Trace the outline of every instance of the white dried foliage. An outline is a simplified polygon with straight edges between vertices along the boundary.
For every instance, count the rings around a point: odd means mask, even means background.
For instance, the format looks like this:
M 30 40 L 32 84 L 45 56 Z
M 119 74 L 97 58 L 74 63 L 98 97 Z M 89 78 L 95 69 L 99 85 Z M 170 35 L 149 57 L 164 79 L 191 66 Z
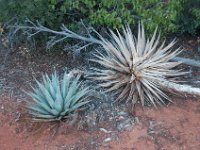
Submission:
M 133 35 L 131 31 L 129 26 L 126 26 L 123 31 L 123 36 L 117 31 L 116 35 L 112 30 L 110 33 L 111 40 L 108 40 L 101 37 L 102 45 L 104 49 L 104 54 L 97 51 L 97 54 L 95 54 L 96 59 L 91 60 L 103 66 L 103 69 L 94 69 L 95 73 L 92 74 L 94 79 L 102 81 L 101 86 L 108 89 L 105 91 L 110 92 L 112 91 L 119 96 L 117 96 L 117 100 L 123 100 L 132 101 L 132 104 L 135 104 L 139 99 L 143 106 L 146 102 L 154 105 L 159 104 L 160 105 L 165 104 L 165 99 L 170 100 L 159 84 L 166 81 L 170 78 L 178 76 L 185 73 L 172 69 L 176 66 L 180 64 L 180 62 L 175 62 L 169 61 L 181 52 L 180 48 L 174 51 L 170 50 L 175 43 L 175 39 L 165 47 L 165 41 L 159 45 L 160 35 L 157 35 L 157 28 L 155 31 L 151 39 L 146 39 L 143 24 L 139 24 L 138 29 L 138 35 L 137 40 Z M 169 81 L 173 83 L 175 81 L 171 80 Z

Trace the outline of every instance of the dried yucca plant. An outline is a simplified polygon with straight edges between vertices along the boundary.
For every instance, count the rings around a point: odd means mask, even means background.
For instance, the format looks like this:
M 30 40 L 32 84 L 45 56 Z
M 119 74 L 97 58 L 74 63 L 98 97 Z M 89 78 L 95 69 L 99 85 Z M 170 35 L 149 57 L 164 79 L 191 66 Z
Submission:
M 170 50 L 175 43 L 175 39 L 165 47 L 165 42 L 159 44 L 160 35 L 157 36 L 157 28 L 155 31 L 151 39 L 146 40 L 143 25 L 139 25 L 138 30 L 138 35 L 137 40 L 133 35 L 128 25 L 123 31 L 124 33 L 123 37 L 118 31 L 116 35 L 112 30 L 110 33 L 111 40 L 107 40 L 101 37 L 102 45 L 105 51 L 105 54 L 98 52 L 95 55 L 97 59 L 93 59 L 92 61 L 97 62 L 105 68 L 103 69 L 95 69 L 94 79 L 102 81 L 101 86 L 107 88 L 107 92 L 115 91 L 118 95 L 117 100 L 131 100 L 134 105 L 139 99 L 142 104 L 149 103 L 154 105 L 159 104 L 160 105 L 165 104 L 164 99 L 170 100 L 163 90 L 174 89 L 178 91 L 187 92 L 190 87 L 177 84 L 171 79 L 185 73 L 178 70 L 171 69 L 180 64 L 180 62 L 175 62 L 169 61 L 181 52 L 180 48 L 174 51 Z M 194 93 L 200 89 L 193 88 L 192 91 Z
M 155 107 L 157 102 L 159 105 L 164 104 L 164 99 L 168 99 L 168 97 L 163 90 L 177 91 L 177 92 L 200 96 L 200 89 L 185 85 L 181 85 L 172 80 L 173 78 L 185 73 L 172 69 L 181 63 L 176 61 L 180 58 L 174 57 L 181 52 L 180 48 L 174 51 L 170 50 L 175 43 L 175 40 L 166 46 L 164 41 L 160 46 L 159 41 L 159 36 L 157 36 L 157 28 L 155 31 L 151 39 L 146 40 L 143 25 L 139 25 L 137 40 L 133 35 L 128 25 L 124 30 L 124 34 L 123 36 L 118 32 L 116 35 L 112 30 L 110 33 L 111 40 L 104 39 L 94 28 L 87 28 L 83 23 L 83 25 L 87 32 L 85 36 L 70 30 L 63 25 L 61 27 L 61 31 L 56 31 L 48 28 L 40 24 L 39 22 L 35 23 L 27 19 L 28 26 L 14 26 L 15 32 L 22 30 L 29 38 L 41 32 L 47 32 L 54 35 L 47 43 L 47 48 L 52 46 L 68 38 L 75 39 L 79 41 L 84 41 L 85 45 L 77 47 L 79 48 L 74 50 L 80 51 L 91 44 L 97 44 L 102 46 L 105 50 L 105 54 L 98 52 L 94 61 L 105 67 L 102 69 L 94 69 L 97 71 L 92 74 L 94 79 L 102 81 L 101 86 L 108 88 L 107 91 L 115 91 L 118 96 L 117 100 L 131 100 L 134 105 L 139 98 L 143 106 L 145 103 L 152 103 Z M 187 59 L 181 59 L 186 64 L 192 65 Z M 195 62 L 194 66 L 198 66 L 199 63 Z M 92 33 L 96 35 L 98 38 L 94 37 Z

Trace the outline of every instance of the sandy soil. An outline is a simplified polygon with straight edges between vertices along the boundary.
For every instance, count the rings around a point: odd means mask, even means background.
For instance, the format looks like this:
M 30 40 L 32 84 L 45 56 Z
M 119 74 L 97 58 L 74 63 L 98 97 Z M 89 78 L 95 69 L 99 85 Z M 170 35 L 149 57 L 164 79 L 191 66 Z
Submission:
M 153 108 L 146 108 L 142 109 L 140 106 L 136 106 L 135 115 L 138 119 L 132 126 L 122 131 L 118 131 L 110 126 L 104 126 L 103 124 L 99 127 L 113 131 L 110 133 L 101 132 L 98 127 L 92 131 L 89 128 L 80 130 L 74 127 L 67 127 L 65 122 L 52 124 L 46 123 L 38 124 L 31 123 L 31 120 L 22 121 L 17 121 L 15 115 L 8 113 L 0 113 L 0 150 L 72 150 L 80 149 L 87 150 L 91 150 L 95 149 L 102 150 L 107 150 L 111 149 L 116 150 L 172 150 L 200 150 L 200 102 L 193 100 L 176 99 L 176 104 L 171 104 L 167 107 L 161 107 L 157 109 Z M 112 133 L 116 133 L 113 138 Z
M 200 114 L 199 109 L 200 111 L 200 105 L 198 101 L 178 99 L 175 99 L 176 103 L 167 107 L 155 109 L 149 108 L 145 108 L 143 111 L 140 106 L 136 108 L 136 116 L 139 116 L 140 123 L 135 126 L 129 131 L 124 132 L 119 135 L 120 142 L 112 142 L 112 149 L 127 149 L 143 150 L 147 149 L 152 150 L 196 150 L 200 149 Z
M 20 49 L 16 51 L 8 53 L 7 49 L 1 49 L 0 58 L 1 62 L 0 67 L 0 150 L 110 150 L 196 150 L 200 150 L 200 98 L 188 97 L 172 97 L 174 103 L 170 103 L 167 107 L 157 107 L 159 108 L 147 107 L 142 108 L 140 105 L 135 106 L 134 112 L 128 111 L 125 106 L 117 104 L 116 109 L 111 107 L 108 102 L 101 100 L 101 102 L 95 103 L 96 106 L 94 111 L 88 111 L 87 117 L 91 118 L 95 117 L 95 121 L 88 120 L 87 125 L 71 125 L 67 122 L 39 123 L 33 123 L 24 108 L 25 102 L 28 98 L 21 90 L 30 90 L 30 84 L 34 84 L 33 77 L 41 77 L 41 72 L 51 72 L 55 69 L 62 72 L 66 66 L 69 68 L 84 68 L 83 63 L 87 65 L 85 58 L 78 61 L 73 60 L 68 54 L 53 55 L 39 54 L 35 56 L 30 56 L 25 49 Z M 200 56 L 193 52 L 197 45 L 194 38 L 187 40 L 183 39 L 182 43 L 189 50 L 184 53 L 184 56 L 198 58 Z M 200 72 L 199 68 L 186 67 L 193 71 L 190 75 L 185 77 L 189 83 L 195 86 L 199 86 Z

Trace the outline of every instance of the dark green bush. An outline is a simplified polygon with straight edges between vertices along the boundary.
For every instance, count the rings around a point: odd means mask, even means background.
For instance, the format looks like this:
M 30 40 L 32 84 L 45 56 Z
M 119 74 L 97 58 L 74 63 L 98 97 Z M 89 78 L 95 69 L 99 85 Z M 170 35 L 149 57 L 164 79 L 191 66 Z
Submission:
M 180 12 L 177 17 L 176 22 L 176 23 L 178 27 L 180 32 L 182 33 L 187 32 L 193 34 L 195 34 L 199 28 L 200 26 L 200 0 L 179 0 L 181 1 L 181 5 L 182 7 Z
M 68 0 L 67 3 L 63 2 L 60 6 L 60 10 L 64 13 L 67 14 L 65 19 L 70 22 L 79 21 L 82 19 L 86 22 L 97 28 L 100 27 L 118 28 L 120 29 L 123 25 L 127 23 L 134 27 L 139 20 L 143 21 L 146 27 L 147 31 L 151 32 L 154 31 L 155 27 L 159 26 L 163 33 L 171 32 L 175 32 L 178 30 L 178 26 L 176 26 L 175 21 L 179 12 L 181 9 L 180 2 L 176 0 L 170 0 L 169 2 L 165 2 L 160 0 L 150 0 L 146 1 L 136 0 L 97 0 Z
M 20 21 L 24 21 L 25 18 L 29 18 L 31 20 L 37 20 L 44 25 L 55 29 L 59 27 L 62 22 L 72 30 L 77 28 L 77 22 L 80 22 L 81 19 L 87 24 L 91 25 L 98 29 L 103 27 L 116 28 L 122 29 L 120 28 L 127 23 L 131 25 L 134 28 L 138 21 L 142 20 L 146 28 L 147 32 L 151 33 L 158 26 L 164 35 L 167 33 L 187 32 L 195 34 L 200 25 L 200 0 L 0 0 L 0 22 L 4 23 L 14 17 L 15 17 Z
M 50 26 L 51 27 L 58 27 L 62 21 L 63 19 L 62 13 L 59 11 L 53 11 L 51 7 L 50 9 L 50 2 L 47 0 L 1 0 L 0 3 L 0 22 L 7 22 L 14 18 L 20 22 L 22 22 L 27 18 L 31 19 L 32 20 L 38 20 L 41 24 Z
M 63 17 L 64 14 L 60 11 L 59 11 L 54 10 L 51 5 L 50 6 L 51 2 L 47 0 L 0 0 L 0 31 L 6 31 L 2 28 L 3 24 L 14 25 L 17 21 L 17 25 L 19 23 L 23 24 L 26 22 L 24 22 L 27 18 L 33 21 L 34 23 L 37 19 L 41 24 L 50 28 L 57 29 L 61 26 L 60 25 L 64 18 Z M 37 46 L 40 47 L 44 47 L 44 44 L 45 46 L 49 36 L 49 34 L 43 34 L 38 36 L 34 36 L 34 38 L 28 38 L 22 34 L 20 33 L 13 35 L 13 30 L 8 29 L 9 35 L 9 40 L 13 48 L 20 44 L 25 44 L 28 48 L 31 51 L 37 49 L 36 45 Z

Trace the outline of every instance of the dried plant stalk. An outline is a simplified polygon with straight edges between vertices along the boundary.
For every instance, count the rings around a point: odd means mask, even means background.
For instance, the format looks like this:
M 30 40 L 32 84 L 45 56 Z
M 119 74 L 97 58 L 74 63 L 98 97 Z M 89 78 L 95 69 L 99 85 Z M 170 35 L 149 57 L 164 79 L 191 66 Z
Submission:
M 105 88 L 107 88 L 106 92 L 117 91 L 117 100 L 122 100 L 131 101 L 134 105 L 139 99 L 142 104 L 149 103 L 154 105 L 159 104 L 160 105 L 165 104 L 165 99 L 171 101 L 167 95 L 163 90 L 170 89 L 177 91 L 200 95 L 200 90 L 189 86 L 180 85 L 175 83 L 172 79 L 175 77 L 185 74 L 185 72 L 181 72 L 178 70 L 174 70 L 174 67 L 178 66 L 182 62 L 175 62 L 171 61 L 174 57 L 178 55 L 181 51 L 179 48 L 173 52 L 171 49 L 175 43 L 175 40 L 174 40 L 166 46 L 164 41 L 160 46 L 159 43 L 160 35 L 156 36 L 157 34 L 157 28 L 155 31 L 151 39 L 146 39 L 143 25 L 139 25 L 138 30 L 138 35 L 137 40 L 133 35 L 131 31 L 129 25 L 124 28 L 123 36 L 117 31 L 116 35 L 112 30 L 110 33 L 111 40 L 107 40 L 101 37 L 102 45 L 106 53 L 105 54 L 98 52 L 95 55 L 96 59 L 91 60 L 98 63 L 104 67 L 104 68 L 100 70 L 96 69 L 96 73 L 93 73 L 93 78 L 102 82 L 100 85 Z M 167 80 L 170 78 L 170 81 Z
M 159 82 L 160 86 L 164 88 L 173 90 L 181 93 L 185 93 L 187 94 L 200 96 L 200 88 L 195 88 L 188 85 L 182 85 L 178 84 L 168 81 L 162 81 L 164 82 Z

